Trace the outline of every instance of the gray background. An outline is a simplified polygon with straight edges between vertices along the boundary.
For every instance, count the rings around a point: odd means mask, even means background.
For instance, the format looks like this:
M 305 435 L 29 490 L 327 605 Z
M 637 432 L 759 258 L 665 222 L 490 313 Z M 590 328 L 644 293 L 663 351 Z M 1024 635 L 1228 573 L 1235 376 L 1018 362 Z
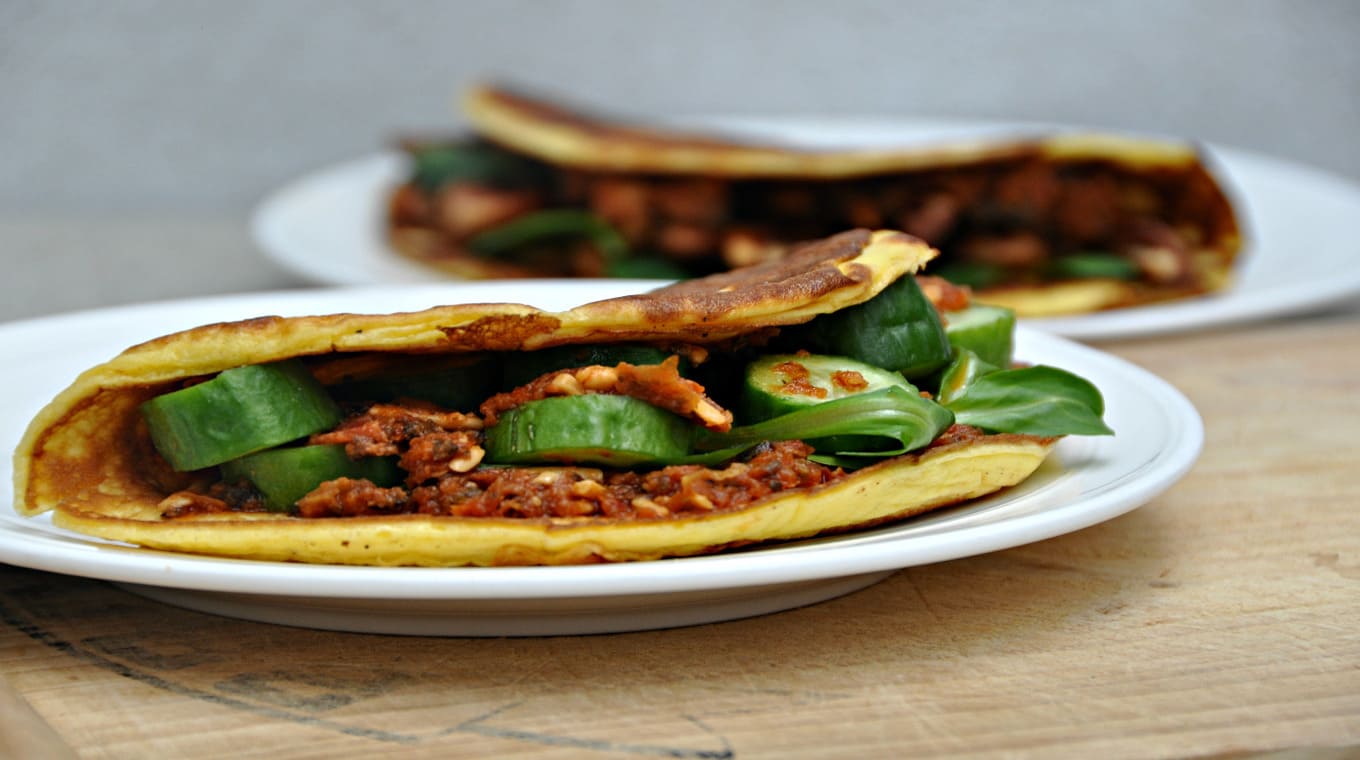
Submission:
M 457 129 L 453 100 L 468 82 L 490 76 L 524 83 L 617 112 L 668 116 L 706 114 L 976 117 L 1055 121 L 1168 133 L 1269 153 L 1360 180 L 1360 0 L 1229 0 L 1120 2 L 947 0 L 689 1 L 326 2 L 0 1 L 0 247 L 8 271 L 0 320 L 138 300 L 300 285 L 256 252 L 245 227 L 251 207 L 273 188 L 307 171 L 384 147 L 395 133 Z

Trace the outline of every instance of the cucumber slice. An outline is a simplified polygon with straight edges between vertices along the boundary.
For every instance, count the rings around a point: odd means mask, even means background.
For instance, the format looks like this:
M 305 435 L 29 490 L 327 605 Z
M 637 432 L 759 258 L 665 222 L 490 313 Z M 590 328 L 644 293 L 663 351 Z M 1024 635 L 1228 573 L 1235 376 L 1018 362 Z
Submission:
M 846 356 L 886 369 L 901 372 L 907 381 L 924 376 L 945 366 L 952 359 L 952 349 L 934 306 L 921 290 L 914 277 L 909 275 L 900 278 L 867 302 L 816 318 L 808 324 L 805 338 L 812 348 L 821 353 Z
M 965 309 L 945 313 L 945 331 L 950 344 L 957 350 L 970 350 L 985 362 L 1000 368 L 1010 367 L 1014 348 L 1013 337 L 1016 320 L 1014 312 L 1007 308 L 980 304 L 974 304 Z
M 832 400 L 893 386 L 915 389 L 899 374 L 844 357 L 820 355 L 775 354 L 759 358 L 747 366 L 742 394 L 742 409 L 746 418 L 755 423 Z
M 187 471 L 212 466 L 334 427 L 342 420 L 339 408 L 304 365 L 296 360 L 224 370 L 213 379 L 148 400 L 140 406 L 155 448 L 176 470 Z
M 760 422 L 831 401 L 896 386 L 916 394 L 916 389 L 899 374 L 845 357 L 818 355 L 775 354 L 762 357 L 748 365 L 742 392 L 742 410 L 750 422 Z M 867 451 L 891 443 L 882 438 L 851 435 L 838 435 L 807 440 L 817 451 Z
M 651 463 L 664 463 L 679 460 L 689 453 L 696 426 L 674 414 L 632 397 L 602 394 L 547 398 L 527 403 L 501 414 L 497 424 L 485 431 L 486 463 L 515 464 L 550 463 L 585 463 L 621 467 Z
M 503 371 L 503 385 L 508 388 L 519 387 L 544 374 L 558 370 L 597 365 L 612 367 L 623 362 L 635 365 L 654 365 L 662 363 L 673 354 L 655 346 L 636 344 L 592 344 L 588 345 L 566 345 L 528 352 L 518 352 L 507 355 Z M 685 373 L 686 363 L 681 361 L 681 374 Z
M 248 481 L 264 495 L 267 508 L 271 511 L 288 511 L 304 496 L 326 481 L 343 477 L 368 480 L 382 487 L 396 486 L 404 479 L 395 457 L 372 457 L 355 460 L 347 455 L 343 445 L 316 445 L 267 450 L 225 463 L 221 467 L 223 478 L 227 482 Z

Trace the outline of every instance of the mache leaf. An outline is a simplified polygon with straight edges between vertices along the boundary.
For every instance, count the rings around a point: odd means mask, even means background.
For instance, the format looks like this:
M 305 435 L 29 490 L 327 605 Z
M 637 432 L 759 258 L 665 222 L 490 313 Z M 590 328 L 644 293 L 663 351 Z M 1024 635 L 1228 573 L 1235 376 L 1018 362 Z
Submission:
M 1088 381 L 1071 373 L 1051 366 L 1039 365 L 1023 368 L 997 371 L 976 378 L 962 393 L 944 405 L 954 412 L 956 423 L 974 426 L 990 432 L 1027 434 L 1045 436 L 1076 435 L 1112 435 L 1113 431 L 1103 422 L 1104 402 L 1098 389 Z
M 859 442 L 878 438 L 883 444 L 867 451 L 819 452 L 825 454 L 859 455 L 875 459 L 893 456 L 926 446 L 952 424 L 954 415 L 946 408 L 906 388 L 896 386 L 825 402 L 754 424 L 736 427 L 725 433 L 710 433 L 701 437 L 699 448 L 722 449 L 765 441 L 794 440 L 814 441 L 849 435 Z

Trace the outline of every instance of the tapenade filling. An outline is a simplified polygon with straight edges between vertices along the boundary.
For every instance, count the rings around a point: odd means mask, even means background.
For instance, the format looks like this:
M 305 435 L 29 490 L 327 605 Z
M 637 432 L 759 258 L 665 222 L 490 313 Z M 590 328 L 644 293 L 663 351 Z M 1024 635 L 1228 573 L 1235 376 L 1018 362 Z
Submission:
M 440 175 L 421 167 L 452 151 L 506 152 L 488 143 L 409 145 L 417 175 L 395 191 L 389 206 L 389 225 L 397 237 L 412 229 L 432 233 L 428 258 L 479 260 L 525 276 L 632 276 L 691 277 L 781 257 L 792 244 L 851 227 L 895 227 L 921 238 L 943 252 L 938 273 L 954 282 L 980 288 L 1092 278 L 1111 278 L 1193 290 L 1209 288 L 1197 255 L 1206 239 L 1221 233 L 1205 226 L 1220 213 L 1221 193 L 1203 172 L 1169 170 L 1134 173 L 1106 160 L 1058 163 L 1036 156 L 996 159 L 973 166 L 918 171 L 882 177 L 814 181 L 683 178 L 655 175 L 622 176 L 546 167 L 498 182 L 456 174 Z

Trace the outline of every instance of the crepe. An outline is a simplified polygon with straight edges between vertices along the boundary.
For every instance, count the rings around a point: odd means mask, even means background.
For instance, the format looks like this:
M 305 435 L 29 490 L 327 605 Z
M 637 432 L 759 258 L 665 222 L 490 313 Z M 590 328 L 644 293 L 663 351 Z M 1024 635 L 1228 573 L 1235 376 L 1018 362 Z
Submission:
M 1024 316 L 1082 313 L 1209 293 L 1229 285 L 1242 241 L 1233 203 L 1196 145 L 1177 141 L 1088 131 L 978 137 L 903 148 L 817 150 L 754 140 L 628 123 L 499 86 L 471 88 L 462 108 L 473 129 L 470 143 L 524 161 L 522 179 L 439 182 L 420 169 L 431 150 L 447 149 L 450 143 L 408 144 L 418 166 L 415 176 L 392 194 L 388 237 L 397 252 L 462 277 L 587 276 L 640 270 L 618 264 L 591 245 L 554 240 L 507 255 L 479 253 L 476 235 L 536 210 L 586 210 L 614 227 L 634 256 L 647 261 L 640 271 L 687 277 L 782 257 L 793 244 L 853 227 L 896 228 L 916 235 L 943 251 L 936 273 L 974 286 L 978 300 L 1006 305 Z
M 388 315 L 341 314 L 293 318 L 269 317 L 204 326 L 142 343 L 83 373 L 34 418 L 15 454 L 15 502 L 19 513 L 30 516 L 53 510 L 56 525 L 100 537 L 158 549 L 253 559 L 343 564 L 436 566 L 552 564 L 653 559 L 713 552 L 739 546 L 832 533 L 899 519 L 987 494 L 1026 479 L 1044 459 L 1056 438 L 1021 434 L 973 436 L 895 457 L 816 487 L 790 490 L 733 510 L 650 519 L 457 517 L 412 514 L 305 518 L 278 512 L 223 512 L 166 517 L 165 499 L 206 474 L 170 472 L 152 446 L 138 407 L 152 397 L 231 368 L 302 357 L 315 369 L 330 361 L 359 358 L 380 364 L 403 357 L 531 350 L 563 345 L 672 340 L 716 350 L 867 301 L 901 277 L 911 277 L 935 252 L 918 240 L 897 232 L 859 230 L 805 246 L 776 263 L 682 283 L 655 292 L 591 303 L 559 313 L 516 304 L 466 304 Z

